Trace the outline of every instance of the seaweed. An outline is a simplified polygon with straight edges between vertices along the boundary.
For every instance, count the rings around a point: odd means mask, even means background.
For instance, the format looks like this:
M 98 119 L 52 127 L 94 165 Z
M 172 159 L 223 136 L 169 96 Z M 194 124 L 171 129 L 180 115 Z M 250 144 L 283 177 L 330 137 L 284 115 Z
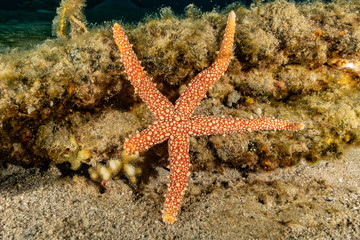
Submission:
M 248 8 L 238 5 L 232 5 L 222 12 L 214 11 L 204 13 L 190 5 L 183 16 L 176 16 L 168 9 L 163 9 L 157 17 L 150 17 L 135 26 L 125 25 L 125 29 L 144 68 L 165 96 L 174 102 L 192 78 L 214 60 L 224 31 L 227 13 L 233 9 L 238 17 L 235 41 L 234 57 L 227 72 L 214 86 L 196 110 L 196 114 L 209 115 L 228 115 L 245 118 L 256 117 L 274 117 L 306 124 L 306 129 L 298 133 L 272 132 L 226 136 L 197 137 L 191 140 L 190 152 L 195 169 L 217 169 L 222 165 L 247 170 L 271 170 L 279 167 L 292 166 L 302 160 L 313 162 L 323 159 L 340 157 L 348 146 L 359 144 L 360 121 L 359 92 L 359 17 L 355 12 L 360 6 L 358 1 L 300 4 L 280 0 L 272 2 L 256 4 Z M 150 112 L 138 98 L 127 80 L 114 42 L 109 23 L 87 30 L 85 18 L 75 14 L 66 1 L 62 1 L 54 26 L 60 39 L 49 40 L 33 49 L 21 52 L 16 51 L 0 56 L 0 129 L 2 162 L 36 166 L 69 161 L 74 170 L 84 163 L 93 166 L 111 159 L 120 159 L 124 139 L 136 131 L 144 129 L 153 120 Z M 153 164 L 167 165 L 165 144 L 153 149 L 151 154 L 142 154 L 137 162 L 149 157 Z M 61 25 L 68 21 L 74 30 L 66 31 Z M 81 1 L 74 9 L 80 14 L 85 3 Z M 68 39 L 60 36 L 66 36 L 70 31 L 72 37 Z M 79 24 L 73 17 L 84 24 Z

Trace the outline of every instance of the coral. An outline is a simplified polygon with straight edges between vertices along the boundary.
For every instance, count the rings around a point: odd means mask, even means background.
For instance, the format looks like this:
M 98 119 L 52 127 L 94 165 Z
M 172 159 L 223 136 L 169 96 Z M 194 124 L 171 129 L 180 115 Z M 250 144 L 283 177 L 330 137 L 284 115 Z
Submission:
M 118 177 L 121 170 L 124 172 L 131 183 L 135 183 L 136 181 L 136 176 L 139 176 L 141 173 L 141 168 L 137 167 L 130 163 L 131 162 L 137 159 L 140 156 L 137 154 L 131 155 L 127 155 L 124 151 L 121 156 L 121 159 L 111 159 L 107 162 L 107 166 L 102 165 L 104 164 L 99 164 L 92 168 L 89 168 L 89 173 L 91 178 L 96 181 L 97 180 L 108 181 L 117 177 Z
M 60 37 L 65 37 L 70 32 L 71 37 L 75 37 L 84 33 L 88 32 L 86 25 L 86 19 L 82 11 L 85 6 L 85 0 L 62 0 L 59 7 L 57 9 L 57 15 L 54 19 L 52 29 L 53 27 L 53 35 Z M 68 30 L 67 28 L 71 28 Z

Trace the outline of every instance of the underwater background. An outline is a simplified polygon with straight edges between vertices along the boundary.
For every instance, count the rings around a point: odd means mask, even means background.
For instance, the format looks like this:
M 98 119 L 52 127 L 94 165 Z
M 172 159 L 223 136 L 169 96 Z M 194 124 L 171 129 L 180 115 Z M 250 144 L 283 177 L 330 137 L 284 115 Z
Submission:
M 342 235 L 347 239 L 360 237 L 360 167 L 359 163 L 360 121 L 360 1 L 247 1 L 203 1 L 79 0 L 17 0 L 0 4 L 0 238 L 71 238 L 78 235 L 82 238 L 111 239 L 114 233 L 133 238 L 190 239 L 195 235 L 205 239 L 257 239 L 261 238 L 284 239 L 335 239 Z M 237 17 L 233 58 L 226 73 L 215 84 L 195 111 L 198 115 L 225 115 L 242 118 L 272 117 L 305 124 L 305 128 L 297 132 L 284 131 L 197 137 L 190 140 L 191 176 L 178 223 L 168 228 L 162 224 L 160 211 L 167 185 L 168 166 L 167 144 L 160 144 L 149 149 L 133 162 L 126 162 L 121 155 L 124 139 L 151 125 L 153 118 L 147 107 L 136 95 L 126 76 L 119 51 L 114 43 L 111 28 L 115 21 L 121 24 L 146 72 L 151 76 L 158 89 L 173 103 L 192 79 L 215 60 L 223 35 L 227 16 L 232 9 Z M 114 161 L 121 162 L 121 169 L 110 173 L 112 180 L 103 185 L 100 169 L 108 169 Z
M 1 1 L 0 6 L 0 53 L 7 51 L 11 48 L 28 48 L 45 40 L 52 37 L 52 21 L 56 15 L 56 10 L 61 1 L 53 0 L 15 0 L 13 1 Z M 154 0 L 156 1 L 146 0 L 88 0 L 84 11 L 87 21 L 91 24 L 100 24 L 106 21 L 110 21 L 116 19 L 122 20 L 129 23 L 135 23 L 144 19 L 145 17 L 158 12 L 161 7 L 170 7 L 176 13 L 183 14 L 185 7 L 194 2 L 189 0 L 176 1 Z M 234 1 L 227 0 L 227 1 L 218 0 L 208 1 L 200 0 L 202 1 L 196 1 L 195 5 L 205 11 L 210 11 L 215 8 L 219 10 L 223 8 Z M 251 1 L 244 1 L 243 4 L 249 5 Z

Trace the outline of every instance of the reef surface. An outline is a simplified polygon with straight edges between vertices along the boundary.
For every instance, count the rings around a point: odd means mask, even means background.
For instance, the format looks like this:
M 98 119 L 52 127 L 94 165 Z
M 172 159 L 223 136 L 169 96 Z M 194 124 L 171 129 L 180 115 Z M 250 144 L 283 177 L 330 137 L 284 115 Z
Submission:
M 206 115 L 230 115 L 236 117 L 273 117 L 306 124 L 306 129 L 297 133 L 275 132 L 261 132 L 254 134 L 236 134 L 224 137 L 220 136 L 201 137 L 192 139 L 190 149 L 196 168 L 209 170 L 222 165 L 256 170 L 260 168 L 268 170 L 296 164 L 302 159 L 313 162 L 326 157 L 340 157 L 346 146 L 359 143 L 359 71 L 358 56 L 360 35 L 359 18 L 355 12 L 358 3 L 344 4 L 340 1 L 329 3 L 296 4 L 283 1 L 276 1 L 270 3 L 255 5 L 248 9 L 234 4 L 222 13 L 215 12 L 201 13 L 195 6 L 189 6 L 183 17 L 175 17 L 169 9 L 162 9 L 158 16 L 127 29 L 130 40 L 145 69 L 154 80 L 161 92 L 174 102 L 189 81 L 199 72 L 209 66 L 215 57 L 224 28 L 227 10 L 234 9 L 238 17 L 235 41 L 235 54 L 227 72 L 208 93 L 208 98 L 203 100 L 195 113 Z M 109 24 L 84 31 L 85 21 L 79 31 L 70 20 L 71 38 L 61 37 L 56 40 L 50 40 L 31 50 L 15 51 L 0 56 L 0 87 L 1 145 L 0 150 L 2 161 L 25 165 L 43 165 L 49 162 L 58 163 L 69 162 L 74 171 L 84 163 L 92 165 L 119 157 L 125 137 L 145 128 L 153 119 L 148 110 L 135 94 L 124 73 L 119 54 L 114 43 Z M 165 144 L 142 156 L 155 165 L 163 165 L 167 161 L 164 153 Z

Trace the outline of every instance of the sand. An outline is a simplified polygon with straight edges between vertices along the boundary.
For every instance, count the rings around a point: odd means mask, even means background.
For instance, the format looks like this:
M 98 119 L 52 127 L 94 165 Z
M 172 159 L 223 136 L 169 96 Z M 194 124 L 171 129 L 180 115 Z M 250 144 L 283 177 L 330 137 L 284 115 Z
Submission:
M 27 169 L 11 165 L 0 169 L 0 239 L 360 239 L 360 148 L 349 150 L 341 159 L 322 161 L 315 165 L 303 163 L 291 168 L 278 169 L 271 172 L 241 173 L 235 169 L 225 168 L 223 172 L 195 172 L 190 176 L 188 189 L 183 202 L 182 209 L 174 225 L 166 225 L 161 220 L 161 210 L 166 189 L 168 170 L 158 167 L 148 182 L 141 182 L 138 187 L 132 186 L 121 179 L 108 182 L 104 193 L 100 192 L 98 186 L 82 176 L 64 176 L 54 165 L 44 171 L 37 168 Z

